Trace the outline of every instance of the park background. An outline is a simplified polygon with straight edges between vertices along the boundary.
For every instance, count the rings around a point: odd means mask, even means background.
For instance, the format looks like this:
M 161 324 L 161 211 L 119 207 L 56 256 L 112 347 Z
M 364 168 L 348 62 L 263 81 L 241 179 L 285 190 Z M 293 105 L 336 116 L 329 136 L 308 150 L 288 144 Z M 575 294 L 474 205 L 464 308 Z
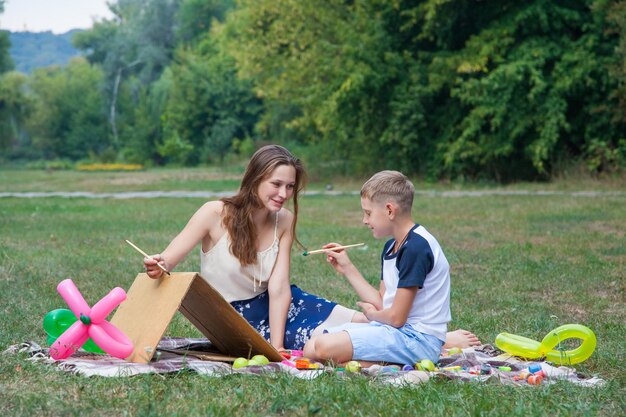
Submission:
M 34 69 L 29 73 L 12 71 L 8 32 L 0 32 L 0 164 L 16 166 L 71 168 L 77 163 L 125 163 L 145 166 L 218 164 L 246 158 L 262 143 L 281 143 L 308 160 L 310 171 L 317 177 L 366 175 L 387 166 L 430 180 L 485 180 L 501 182 L 550 179 L 559 174 L 581 171 L 592 175 L 612 175 L 626 165 L 626 6 L 624 1 L 595 0 L 562 1 L 378 0 L 355 1 L 229 0 L 120 0 L 110 2 L 111 18 L 98 19 L 90 29 L 72 34 L 72 42 L 83 54 L 66 64 Z
M 7 32 L 0 33 L 0 349 L 26 340 L 47 345 L 41 321 L 46 312 L 65 305 L 54 288 L 64 278 L 72 278 L 90 304 L 117 285 L 127 290 L 142 266 L 137 254 L 123 242 L 127 238 L 151 253 L 163 249 L 206 198 L 111 198 L 109 193 L 156 191 L 235 191 L 249 155 L 264 143 L 282 143 L 304 160 L 312 179 L 302 200 L 298 236 L 309 250 L 330 241 L 365 242 L 367 248 L 350 253 L 372 284 L 377 283 L 381 243 L 362 224 L 357 192 L 363 180 L 380 168 L 400 169 L 413 178 L 418 189 L 413 215 L 439 238 L 452 267 L 452 328 L 469 328 L 488 344 L 502 331 L 539 339 L 558 325 L 580 322 L 594 330 L 599 342 L 593 357 L 575 367 L 583 376 L 603 378 L 605 385 L 588 389 L 563 382 L 526 387 L 434 381 L 415 387 L 389 387 L 364 377 L 346 379 L 330 374 L 312 381 L 243 375 L 209 379 L 187 372 L 126 378 L 83 378 L 29 361 L 26 355 L 0 355 L 0 412 L 4 415 L 495 415 L 621 415 L 626 408 L 623 343 L 625 335 L 626 193 L 624 177 L 626 102 L 626 1 L 320 1 L 112 0 L 114 18 L 97 21 L 91 29 L 74 34 L 73 43 L 84 54 L 65 65 L 35 69 L 27 74 L 11 70 Z M 357 296 L 320 258 L 303 257 L 297 247 L 292 254 L 292 279 L 304 289 L 354 307 Z M 166 334 L 173 336 L 201 336 L 192 325 L 178 314 Z M 197 271 L 197 258 L 189 255 L 179 270 Z M 34 192 L 60 192 L 57 196 L 23 198 Z M 70 196 L 70 192 L 89 192 L 96 198 Z

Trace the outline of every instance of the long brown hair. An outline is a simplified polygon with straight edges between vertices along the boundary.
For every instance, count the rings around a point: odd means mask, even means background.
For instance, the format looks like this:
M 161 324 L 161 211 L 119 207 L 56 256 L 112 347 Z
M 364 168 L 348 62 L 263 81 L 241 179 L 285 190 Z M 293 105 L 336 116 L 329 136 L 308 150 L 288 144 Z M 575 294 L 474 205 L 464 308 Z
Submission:
M 220 199 L 224 204 L 224 211 L 223 224 L 230 236 L 231 240 L 230 251 L 240 262 L 244 266 L 257 263 L 257 252 L 256 247 L 257 231 L 253 221 L 253 212 L 263 206 L 257 193 L 259 184 L 268 177 L 278 167 L 282 165 L 294 166 L 296 173 L 293 197 L 293 208 L 294 220 L 292 226 L 292 234 L 297 242 L 295 233 L 298 215 L 298 195 L 304 186 L 306 179 L 306 173 L 302 162 L 283 147 L 278 145 L 267 145 L 256 151 L 247 165 L 238 193 L 234 196 Z

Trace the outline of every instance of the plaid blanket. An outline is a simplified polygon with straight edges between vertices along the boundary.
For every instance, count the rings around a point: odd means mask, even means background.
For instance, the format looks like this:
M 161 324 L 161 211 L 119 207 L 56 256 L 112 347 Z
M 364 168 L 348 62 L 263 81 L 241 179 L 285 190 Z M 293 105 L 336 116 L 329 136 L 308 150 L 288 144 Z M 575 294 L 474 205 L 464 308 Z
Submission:
M 34 342 L 26 342 L 11 346 L 5 350 L 4 354 L 27 354 L 32 361 L 50 364 L 63 371 L 85 376 L 122 377 L 151 373 L 163 374 L 184 371 L 192 371 L 202 375 L 219 377 L 235 373 L 242 374 L 258 374 L 287 373 L 297 378 L 306 379 L 313 379 L 325 373 L 333 373 L 344 375 L 345 371 L 328 366 L 322 366 L 318 369 L 300 370 L 281 363 L 272 363 L 262 366 L 254 366 L 234 369 L 230 363 L 213 360 L 204 360 L 197 352 L 211 352 L 212 348 L 209 340 L 200 338 L 163 338 L 158 345 L 153 359 L 149 364 L 132 363 L 103 354 L 95 354 L 80 350 L 67 359 L 56 361 L 49 356 L 49 349 L 40 346 Z M 597 377 L 587 377 L 577 373 L 575 369 L 563 366 L 555 367 L 546 362 L 528 362 L 502 352 L 490 345 L 464 349 L 460 354 L 440 357 L 438 370 L 433 372 L 415 371 L 401 371 L 398 367 L 377 365 L 362 369 L 360 373 L 362 377 L 374 378 L 385 384 L 397 385 L 418 384 L 433 379 L 442 379 L 516 385 L 528 385 L 527 380 L 517 378 L 521 372 L 533 364 L 539 364 L 546 376 L 541 384 L 548 384 L 563 380 L 577 385 L 590 387 L 603 385 L 606 381 Z M 486 364 L 490 366 L 490 371 L 484 375 L 477 371 Z

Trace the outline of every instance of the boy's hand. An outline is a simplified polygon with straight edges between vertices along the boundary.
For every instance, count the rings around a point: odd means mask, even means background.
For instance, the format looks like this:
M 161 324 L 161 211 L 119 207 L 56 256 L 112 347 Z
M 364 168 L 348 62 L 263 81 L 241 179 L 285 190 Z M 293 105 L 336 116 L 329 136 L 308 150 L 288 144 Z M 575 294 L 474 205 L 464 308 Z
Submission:
M 348 256 L 346 251 L 343 249 L 336 251 L 332 251 L 326 252 L 327 257 L 327 261 L 331 264 L 336 271 L 340 273 L 345 275 L 347 268 L 352 264 Z M 323 249 L 331 249 L 334 247 L 343 246 L 338 243 L 332 242 L 334 243 L 329 243 L 323 246 Z
M 362 310 L 365 316 L 368 320 L 371 320 L 369 316 L 370 313 L 373 312 L 378 311 L 376 307 L 372 304 L 367 302 L 360 301 L 356 303 Z

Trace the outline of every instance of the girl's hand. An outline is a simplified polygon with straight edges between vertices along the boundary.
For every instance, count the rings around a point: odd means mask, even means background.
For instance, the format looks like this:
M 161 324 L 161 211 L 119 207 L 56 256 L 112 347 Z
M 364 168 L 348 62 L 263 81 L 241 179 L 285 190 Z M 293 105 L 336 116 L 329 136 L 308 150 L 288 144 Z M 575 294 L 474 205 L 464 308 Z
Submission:
M 148 258 L 144 258 L 144 265 L 146 273 L 150 278 L 155 279 L 160 278 L 164 273 L 162 269 L 157 266 L 157 263 L 162 265 L 166 269 L 164 260 L 160 254 L 156 254 Z

